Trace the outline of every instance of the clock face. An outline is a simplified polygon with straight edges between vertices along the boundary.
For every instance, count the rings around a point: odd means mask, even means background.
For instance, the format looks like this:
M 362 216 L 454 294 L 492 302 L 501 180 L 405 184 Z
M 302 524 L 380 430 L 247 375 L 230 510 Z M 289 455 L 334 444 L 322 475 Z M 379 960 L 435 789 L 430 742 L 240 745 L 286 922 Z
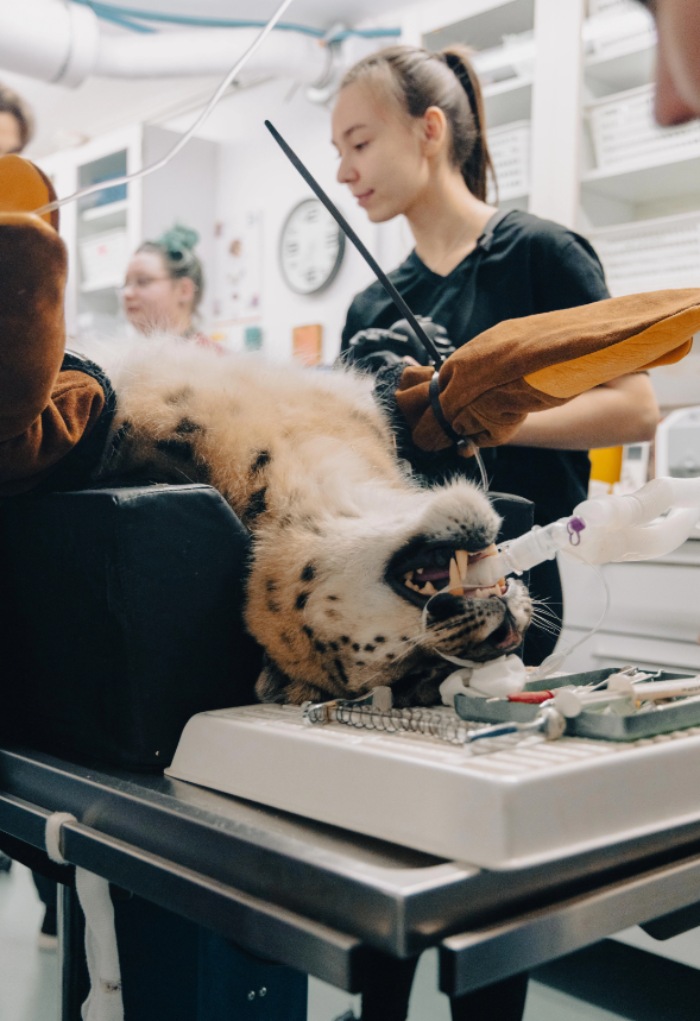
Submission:
M 282 273 L 287 284 L 294 291 L 301 294 L 309 294 L 317 292 L 329 285 L 337 273 L 343 257 L 345 237 L 335 220 L 318 199 L 311 198 L 301 202 L 292 209 L 283 226 L 280 238 L 280 261 Z

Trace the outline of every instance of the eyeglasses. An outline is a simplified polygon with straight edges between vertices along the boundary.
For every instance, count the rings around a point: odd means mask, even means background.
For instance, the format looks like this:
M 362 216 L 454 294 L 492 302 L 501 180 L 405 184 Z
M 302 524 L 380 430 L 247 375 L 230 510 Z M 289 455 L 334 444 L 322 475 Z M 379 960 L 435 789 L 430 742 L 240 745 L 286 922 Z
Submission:
M 121 293 L 130 287 L 136 290 L 146 290 L 153 284 L 160 281 L 170 280 L 170 276 L 160 276 L 156 277 L 137 277 L 131 280 L 127 280 L 117 288 Z

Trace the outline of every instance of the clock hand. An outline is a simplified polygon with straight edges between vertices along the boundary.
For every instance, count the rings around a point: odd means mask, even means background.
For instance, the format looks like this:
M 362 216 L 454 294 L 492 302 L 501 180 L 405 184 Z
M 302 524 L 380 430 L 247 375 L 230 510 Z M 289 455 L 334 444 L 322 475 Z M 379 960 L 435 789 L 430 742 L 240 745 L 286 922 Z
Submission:
M 439 368 L 443 363 L 444 359 L 403 298 L 358 236 L 288 144 L 282 137 L 269 120 L 264 120 L 265 125 L 289 159 L 353 244 L 374 272 L 378 279 L 403 315 L 408 321 L 433 362 Z

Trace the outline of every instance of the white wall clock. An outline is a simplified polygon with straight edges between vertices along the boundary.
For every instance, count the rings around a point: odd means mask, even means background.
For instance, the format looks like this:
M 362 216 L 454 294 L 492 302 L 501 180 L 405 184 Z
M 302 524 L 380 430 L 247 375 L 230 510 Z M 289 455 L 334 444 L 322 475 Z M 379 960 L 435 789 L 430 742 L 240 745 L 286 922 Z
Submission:
M 321 291 L 331 283 L 340 268 L 344 252 L 345 237 L 341 229 L 322 203 L 317 198 L 310 198 L 300 202 L 290 211 L 281 230 L 279 246 L 280 265 L 283 277 L 290 288 L 298 294 L 312 294 Z

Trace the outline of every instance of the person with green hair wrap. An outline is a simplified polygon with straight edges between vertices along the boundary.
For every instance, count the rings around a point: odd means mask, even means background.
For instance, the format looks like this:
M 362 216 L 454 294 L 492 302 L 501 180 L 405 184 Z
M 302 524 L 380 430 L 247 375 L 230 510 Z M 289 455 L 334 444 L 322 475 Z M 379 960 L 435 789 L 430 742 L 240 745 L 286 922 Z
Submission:
M 124 310 L 127 320 L 138 332 L 145 335 L 166 332 L 212 347 L 213 343 L 197 326 L 198 312 L 204 290 L 204 275 L 201 261 L 194 250 L 200 236 L 194 230 L 177 223 L 157 239 L 143 242 L 130 259 L 121 291 Z

